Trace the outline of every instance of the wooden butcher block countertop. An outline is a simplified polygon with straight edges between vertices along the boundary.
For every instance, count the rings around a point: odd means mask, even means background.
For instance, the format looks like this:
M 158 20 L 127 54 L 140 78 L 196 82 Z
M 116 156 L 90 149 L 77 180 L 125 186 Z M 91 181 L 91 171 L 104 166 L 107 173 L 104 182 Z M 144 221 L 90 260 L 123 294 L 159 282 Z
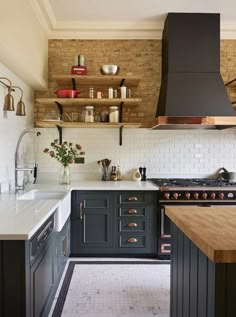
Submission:
M 188 238 L 213 262 L 220 263 L 236 263 L 236 206 L 213 206 L 209 207 L 189 206 L 165 206 L 165 213 Z

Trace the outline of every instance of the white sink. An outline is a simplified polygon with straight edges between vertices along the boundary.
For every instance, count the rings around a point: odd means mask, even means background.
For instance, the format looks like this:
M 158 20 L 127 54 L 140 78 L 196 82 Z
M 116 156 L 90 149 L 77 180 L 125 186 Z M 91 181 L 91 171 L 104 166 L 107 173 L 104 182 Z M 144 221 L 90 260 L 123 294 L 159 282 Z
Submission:
M 22 200 L 61 200 L 67 193 L 68 192 L 60 191 L 50 191 L 36 190 L 32 190 L 18 197 L 17 199 Z
M 62 191 L 56 191 L 36 190 L 32 190 L 22 195 L 17 198 L 19 200 L 59 200 L 61 201 L 55 212 L 55 231 L 60 232 L 63 227 L 69 216 L 71 211 L 71 194 L 70 192 Z

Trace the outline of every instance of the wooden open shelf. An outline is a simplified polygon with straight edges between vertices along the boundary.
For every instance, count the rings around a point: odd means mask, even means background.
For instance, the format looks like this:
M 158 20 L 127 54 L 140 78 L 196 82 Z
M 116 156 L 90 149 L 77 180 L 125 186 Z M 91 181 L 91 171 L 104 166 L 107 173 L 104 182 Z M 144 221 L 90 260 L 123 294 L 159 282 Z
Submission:
M 92 123 L 78 122 L 72 122 L 54 121 L 38 121 L 37 123 L 36 121 L 35 127 L 42 128 L 54 128 L 57 126 L 59 126 L 63 128 L 121 128 L 119 127 L 128 128 L 139 128 L 141 127 L 141 123 L 110 123 L 96 122 Z
M 41 104 L 54 105 L 56 101 L 57 102 L 60 103 L 63 107 L 66 106 L 77 106 L 96 105 L 109 106 L 111 105 L 116 106 L 120 106 L 121 104 L 129 106 L 136 106 L 143 100 L 140 98 L 125 98 L 127 99 L 115 98 L 112 99 L 104 98 L 99 99 L 95 98 L 36 98 L 36 102 Z
M 58 74 L 54 74 L 53 76 L 52 74 L 52 79 L 63 84 L 71 84 L 73 78 L 79 86 L 88 86 L 86 87 L 93 86 L 106 86 L 119 87 L 123 82 L 125 86 L 130 87 L 137 87 L 141 79 L 142 78 L 134 76 L 108 75 L 84 75 Z

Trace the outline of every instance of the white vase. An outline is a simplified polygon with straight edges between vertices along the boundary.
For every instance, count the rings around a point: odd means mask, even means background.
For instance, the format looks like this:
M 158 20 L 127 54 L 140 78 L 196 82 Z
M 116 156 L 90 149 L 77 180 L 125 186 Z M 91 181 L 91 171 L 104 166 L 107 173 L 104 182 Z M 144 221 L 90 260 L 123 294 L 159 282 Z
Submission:
M 139 169 L 138 169 L 134 172 L 133 176 L 133 180 L 136 181 L 141 181 L 141 172 L 140 174 Z
M 70 184 L 71 182 L 71 180 L 70 169 L 68 165 L 64 165 L 62 164 L 61 166 L 59 178 L 59 183 L 62 184 Z

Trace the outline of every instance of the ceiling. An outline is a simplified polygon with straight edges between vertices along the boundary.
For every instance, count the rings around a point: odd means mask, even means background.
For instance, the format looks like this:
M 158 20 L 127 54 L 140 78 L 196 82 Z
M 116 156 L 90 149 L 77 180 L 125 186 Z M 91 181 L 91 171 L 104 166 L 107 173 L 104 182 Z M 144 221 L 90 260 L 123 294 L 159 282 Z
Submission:
M 49 38 L 66 39 L 70 38 L 77 39 L 160 39 L 165 17 L 168 12 L 196 12 L 217 13 L 221 13 L 221 39 L 236 39 L 236 4 L 235 0 L 170 0 L 163 1 L 157 0 L 121 0 L 117 1 L 113 0 L 29 0 L 44 30 Z

